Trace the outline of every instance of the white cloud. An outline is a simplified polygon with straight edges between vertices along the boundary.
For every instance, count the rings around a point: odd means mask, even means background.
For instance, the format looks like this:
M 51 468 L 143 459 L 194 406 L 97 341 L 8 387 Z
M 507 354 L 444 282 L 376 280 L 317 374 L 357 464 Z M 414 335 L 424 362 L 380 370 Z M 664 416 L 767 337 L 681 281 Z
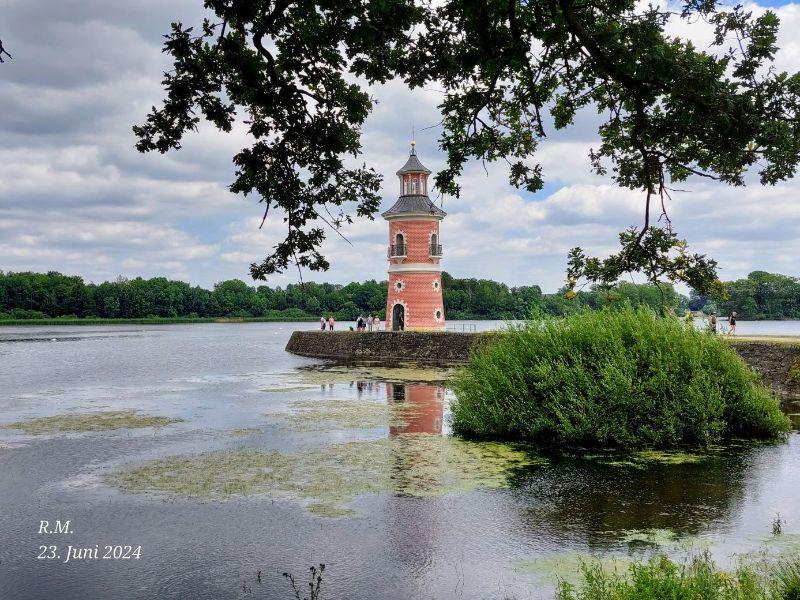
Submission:
M 244 124 L 226 136 L 206 125 L 185 140 L 181 152 L 141 155 L 135 151 L 131 125 L 142 121 L 150 106 L 161 101 L 160 73 L 170 65 L 158 46 L 172 19 L 196 23 L 203 11 L 194 0 L 168 4 L 154 0 L 123 4 L 89 0 L 79 3 L 45 3 L 41 0 L 12 0 L 3 15 L 9 28 L 2 38 L 15 57 L 0 68 L 5 84 L 0 89 L 0 269 L 63 270 L 96 281 L 123 275 L 166 275 L 205 285 L 230 277 L 248 278 L 249 263 L 259 261 L 283 236 L 285 225 L 277 212 L 259 229 L 260 207 L 254 199 L 235 197 L 226 190 L 233 177 L 232 155 L 248 142 Z M 597 116 L 585 110 L 578 115 L 575 127 L 543 140 L 535 159 L 542 164 L 548 187 L 532 197 L 509 186 L 504 166 L 469 164 L 461 180 L 462 198 L 444 198 L 443 207 L 449 213 L 442 226 L 445 268 L 455 276 L 491 278 L 518 285 L 536 283 L 551 291 L 562 284 L 567 251 L 576 244 L 597 255 L 615 251 L 618 231 L 642 221 L 642 194 L 620 189 L 590 171 L 588 149 L 596 145 Z M 800 243 L 800 187 L 795 180 L 773 187 L 730 188 L 697 180 L 685 184 L 693 192 L 675 195 L 668 207 L 676 227 L 696 249 L 718 258 L 724 278 L 739 277 L 756 268 L 796 274 Z M 405 161 L 413 122 L 421 160 L 434 171 L 445 165 L 437 149 L 440 91 L 432 88 L 412 91 L 396 80 L 372 91 L 379 102 L 363 130 L 364 157 L 358 158 L 384 174 L 384 210 L 395 201 L 399 189 L 393 172 Z M 385 278 L 387 225 L 380 218 L 376 221 L 361 220 L 342 230 L 349 243 L 331 231 L 323 249 L 333 265 L 329 274 L 304 274 L 304 278 L 339 282 Z M 778 64 L 781 69 L 800 70 L 800 4 L 776 9 L 782 19 Z M 691 34 L 701 48 L 711 42 L 709 26 L 675 24 L 675 34 Z M 269 280 L 281 285 L 298 280 L 294 271 Z

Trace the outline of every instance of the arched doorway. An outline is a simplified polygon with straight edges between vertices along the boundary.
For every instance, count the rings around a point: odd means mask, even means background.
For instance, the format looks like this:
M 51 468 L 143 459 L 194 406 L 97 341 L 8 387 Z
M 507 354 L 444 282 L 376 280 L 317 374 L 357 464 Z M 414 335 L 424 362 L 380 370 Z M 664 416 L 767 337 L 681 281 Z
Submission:
M 405 308 L 403 304 L 398 303 L 393 306 L 392 313 L 392 331 L 400 331 L 404 330 L 405 320 Z

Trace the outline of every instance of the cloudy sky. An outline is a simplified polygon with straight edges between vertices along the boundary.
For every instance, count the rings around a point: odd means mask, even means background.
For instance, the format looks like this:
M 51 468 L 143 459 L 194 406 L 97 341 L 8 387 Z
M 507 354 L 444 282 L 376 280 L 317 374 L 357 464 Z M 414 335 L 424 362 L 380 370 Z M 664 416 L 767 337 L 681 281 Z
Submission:
M 272 221 L 259 231 L 260 212 L 255 200 L 232 195 L 226 190 L 234 175 L 230 157 L 248 142 L 242 131 L 226 135 L 207 127 L 185 139 L 183 150 L 165 155 L 137 153 L 131 130 L 161 98 L 160 77 L 168 62 L 160 52 L 161 36 L 175 19 L 194 23 L 201 15 L 201 0 L 141 0 L 134 2 L 99 0 L 4 0 L 0 16 L 0 38 L 14 57 L 0 66 L 0 270 L 57 270 L 98 281 L 124 276 L 167 276 L 206 286 L 233 276 L 249 281 L 248 264 L 263 257 L 283 230 L 283 223 Z M 462 180 L 463 197 L 442 199 L 447 215 L 442 232 L 446 269 L 455 276 L 492 278 L 513 285 L 537 283 L 550 292 L 562 285 L 567 251 L 576 244 L 601 255 L 615 250 L 619 231 L 642 220 L 642 194 L 619 189 L 589 171 L 588 149 L 597 145 L 595 123 L 587 114 L 571 130 L 542 142 L 538 158 L 544 166 L 547 187 L 533 196 L 508 186 L 504 168 L 471 164 Z M 740 278 L 756 268 L 800 276 L 800 182 L 796 179 L 774 187 L 731 188 L 693 179 L 681 186 L 691 191 L 676 195 L 669 209 L 675 226 L 695 250 L 709 253 L 719 261 L 722 279 Z M 435 172 L 444 162 L 436 147 L 439 93 L 434 89 L 411 92 L 395 83 L 372 90 L 379 103 L 364 129 L 365 160 L 384 174 L 383 210 L 393 203 L 399 191 L 393 172 L 405 161 L 413 121 L 421 160 Z M 326 274 L 306 274 L 306 279 L 340 282 L 384 278 L 387 226 L 381 219 L 356 223 L 347 231 L 352 247 L 332 235 L 325 248 L 333 267 Z M 776 7 L 782 22 L 778 68 L 800 71 L 800 3 L 761 2 Z M 274 285 L 297 281 L 296 271 L 269 280 Z M 707 45 L 709 32 L 694 27 L 691 35 Z

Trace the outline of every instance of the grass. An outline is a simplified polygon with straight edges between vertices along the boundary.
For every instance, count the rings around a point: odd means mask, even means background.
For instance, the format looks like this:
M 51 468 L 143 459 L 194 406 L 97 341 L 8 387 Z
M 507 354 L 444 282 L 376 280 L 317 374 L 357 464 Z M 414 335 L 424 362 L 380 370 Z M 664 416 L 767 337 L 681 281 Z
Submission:
M 708 553 L 702 553 L 680 564 L 664 556 L 657 556 L 645 561 L 634 562 L 624 571 L 607 569 L 601 562 L 596 561 L 583 564 L 581 571 L 581 582 L 574 584 L 563 580 L 559 582 L 556 597 L 560 600 L 800 600 L 800 556 L 789 556 L 767 563 L 744 564 L 732 572 L 721 570 L 713 561 Z
M 65 414 L 34 418 L 9 424 L 6 428 L 22 429 L 28 433 L 36 434 L 66 432 L 88 432 L 105 431 L 126 428 L 141 428 L 166 426 L 181 420 L 159 416 L 144 415 L 132 410 L 125 411 L 106 411 L 98 412 Z
M 780 410 L 779 401 L 720 336 L 688 329 L 676 318 L 659 318 L 650 311 L 625 309 L 581 313 L 564 319 L 532 322 L 499 335 L 493 343 L 479 347 L 452 382 L 457 398 L 452 408 L 453 431 L 467 437 L 525 441 L 550 447 L 575 448 L 670 449 L 707 446 L 734 439 L 778 439 L 790 429 L 790 421 Z

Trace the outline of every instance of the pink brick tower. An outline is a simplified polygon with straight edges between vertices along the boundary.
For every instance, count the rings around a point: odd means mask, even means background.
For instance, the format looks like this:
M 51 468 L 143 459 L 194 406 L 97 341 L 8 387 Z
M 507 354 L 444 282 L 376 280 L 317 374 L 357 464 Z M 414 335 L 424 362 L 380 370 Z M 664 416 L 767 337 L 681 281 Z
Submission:
M 440 262 L 442 254 L 439 230 L 440 222 L 447 215 L 431 201 L 428 195 L 428 178 L 431 171 L 422 165 L 416 154 L 415 143 L 412 142 L 411 153 L 406 163 L 397 173 L 400 180 L 401 195 L 395 204 L 381 215 L 389 222 L 388 287 L 386 318 L 387 330 L 444 330 L 445 320 L 441 286 L 441 269 Z

